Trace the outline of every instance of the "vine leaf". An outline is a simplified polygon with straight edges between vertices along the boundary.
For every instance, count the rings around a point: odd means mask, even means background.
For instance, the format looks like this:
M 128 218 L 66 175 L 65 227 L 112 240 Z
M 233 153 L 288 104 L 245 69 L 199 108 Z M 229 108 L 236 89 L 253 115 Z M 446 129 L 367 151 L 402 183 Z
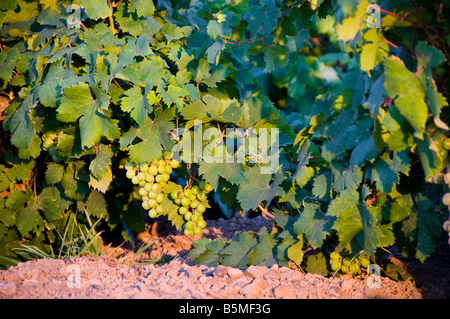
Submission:
M 219 252 L 224 256 L 222 264 L 226 266 L 232 267 L 236 267 L 244 270 L 247 266 L 247 261 L 249 253 L 251 253 L 253 247 L 257 244 L 257 240 L 250 233 L 246 232 L 237 232 L 233 237 L 229 244 L 222 250 Z

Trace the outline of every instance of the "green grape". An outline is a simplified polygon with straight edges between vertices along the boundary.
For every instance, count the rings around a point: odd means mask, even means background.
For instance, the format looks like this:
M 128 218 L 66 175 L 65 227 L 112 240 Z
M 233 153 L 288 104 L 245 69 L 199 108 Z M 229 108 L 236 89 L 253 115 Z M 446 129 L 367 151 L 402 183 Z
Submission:
M 175 199 L 174 201 L 177 205 L 181 205 L 181 200 L 179 199 Z
M 193 201 L 197 200 L 197 196 L 193 194 L 192 193 L 189 197 L 190 200 Z
M 349 268 L 349 269 L 352 274 L 356 274 L 360 272 L 360 267 L 358 263 L 355 262 L 351 264 Z
M 190 221 L 186 222 L 186 226 L 185 224 L 186 229 L 193 230 L 194 226 L 195 228 L 195 223 L 193 221 Z
M 450 185 L 450 172 L 447 172 L 444 176 L 444 183 L 448 185 Z
M 185 197 L 181 199 L 181 205 L 187 207 L 189 206 L 191 202 L 188 198 Z
M 128 179 L 132 179 L 135 175 L 135 171 L 130 169 L 131 170 L 127 170 L 126 175 L 126 176 Z
M 209 184 L 208 183 L 205 185 L 205 189 L 204 189 L 206 193 L 208 193 L 212 191 L 213 189 L 213 187 Z
M 154 209 L 150 209 L 148 214 L 150 218 L 156 218 L 158 214 L 156 210 Z
M 164 195 L 161 193 L 159 193 L 156 198 L 156 200 L 159 204 L 160 203 L 164 200 Z
M 138 192 L 139 192 L 139 195 L 144 196 L 148 195 L 148 191 L 145 190 L 145 188 L 140 188 Z
M 170 194 L 172 199 L 176 200 L 177 198 L 178 200 L 178 192 L 176 191 L 172 191 L 174 192 L 170 192 L 172 193 Z
M 137 175 L 139 181 L 145 181 L 146 175 L 145 173 L 141 172 L 140 171 Z
M 173 168 L 169 165 L 166 165 L 165 168 L 165 173 L 169 174 L 169 175 L 173 172 Z
M 341 270 L 343 273 L 347 273 L 348 271 L 348 266 L 346 265 L 341 265 Z
M 188 236 L 193 236 L 193 231 L 188 229 L 185 229 L 184 232 L 185 235 Z
M 126 162 L 124 166 L 126 170 L 130 170 L 133 169 L 133 164 L 129 162 Z
M 202 181 L 199 183 L 199 186 L 200 190 L 204 190 L 206 185 L 206 182 Z
M 193 231 L 194 235 L 199 236 L 203 235 L 202 234 L 202 230 L 198 227 L 194 227 Z
M 146 181 L 144 180 L 140 181 L 139 181 L 138 185 L 142 187 L 144 187 L 146 183 Z
M 149 197 L 144 195 L 143 197 L 142 195 L 142 199 L 141 197 L 142 202 L 147 201 L 150 199 Z
M 165 159 L 168 160 L 172 159 L 172 154 L 170 152 L 166 152 L 164 156 Z
M 147 183 L 153 183 L 154 181 L 154 176 L 150 174 L 147 174 L 145 179 Z
M 152 184 L 147 182 L 144 186 L 144 188 L 147 192 L 151 191 L 152 185 Z
M 438 151 L 438 154 L 441 159 L 446 159 L 448 155 L 448 154 L 447 150 L 443 149 L 442 149 Z
M 190 221 L 193 215 L 191 211 L 190 213 L 189 209 L 184 215 L 184 219 L 187 221 Z
M 450 206 L 450 193 L 446 193 L 443 197 L 442 199 L 442 203 L 446 206 Z
M 173 159 L 170 163 L 170 166 L 174 169 L 178 168 L 180 165 L 180 163 L 178 161 L 174 160 Z
M 443 225 L 443 227 L 444 231 L 449 232 L 450 232 L 450 220 L 446 220 Z
M 156 183 L 160 183 L 164 181 L 163 175 L 156 175 L 155 179 Z
M 339 253 L 335 252 L 331 252 L 330 254 L 330 258 L 333 260 L 339 260 L 341 257 Z
M 450 138 L 445 138 L 442 143 L 442 147 L 447 150 L 450 150 Z
M 341 268 L 341 264 L 338 262 L 335 262 L 331 263 L 331 268 L 333 271 L 337 271 Z
M 145 210 L 149 210 L 150 209 L 150 205 L 149 207 L 148 202 L 144 201 L 143 203 L 142 201 L 142 206 Z
M 157 205 L 159 206 L 155 206 L 157 207 L 155 208 L 158 214 L 162 214 L 164 211 L 164 209 L 162 205 Z
M 139 181 L 137 176 L 133 176 L 132 181 L 132 183 L 136 185 L 139 184 Z
M 198 220 L 197 223 L 197 227 L 199 227 L 201 229 L 205 228 L 206 226 L 207 225 L 205 220 L 201 219 L 202 220 Z
M 182 206 L 178 209 L 179 214 L 183 215 L 187 213 L 188 211 L 188 209 L 186 207 Z
M 163 179 L 163 181 L 167 181 L 166 182 L 170 180 L 170 176 L 167 172 L 163 174 L 162 173 Z
M 152 199 L 156 199 L 156 198 L 158 194 L 159 193 L 153 192 L 152 190 L 148 192 L 148 197 Z
M 157 184 L 153 184 L 152 187 L 152 191 L 156 193 L 160 193 L 161 191 L 161 187 Z
M 148 202 L 148 206 L 152 208 L 155 208 L 158 204 L 158 202 L 154 199 L 149 199 Z
M 153 165 L 149 167 L 148 171 L 151 175 L 156 176 L 158 173 L 158 168 L 154 165 Z
M 188 198 L 192 195 L 192 191 L 190 189 L 186 189 L 185 191 L 184 189 L 184 196 Z
M 201 217 L 201 215 L 199 213 L 195 212 L 194 212 L 191 218 L 191 222 L 192 220 L 195 224 Z
M 364 257 L 361 259 L 361 265 L 362 267 L 367 268 L 370 264 L 370 260 Z
M 433 123 L 429 123 L 426 128 L 427 133 L 431 136 L 435 133 L 437 128 L 435 124 L 432 122 Z
M 191 188 L 192 194 L 196 195 L 199 194 L 200 190 L 199 186 L 195 186 L 197 185 L 194 186 Z
M 163 174 L 166 173 L 165 166 L 165 164 L 161 165 L 159 165 L 158 168 L 158 172 L 159 174 Z
M 197 200 L 195 200 L 191 202 L 190 205 L 191 208 L 195 209 L 199 206 L 200 202 Z
M 344 265 L 348 267 L 350 264 L 350 260 L 351 262 L 350 258 L 347 257 L 343 259 L 343 265 Z
M 147 163 L 144 163 L 140 165 L 140 171 L 145 173 L 146 172 L 147 172 L 149 167 Z
M 199 203 L 196 209 L 197 209 L 198 212 L 202 214 L 205 212 L 206 208 L 202 203 Z

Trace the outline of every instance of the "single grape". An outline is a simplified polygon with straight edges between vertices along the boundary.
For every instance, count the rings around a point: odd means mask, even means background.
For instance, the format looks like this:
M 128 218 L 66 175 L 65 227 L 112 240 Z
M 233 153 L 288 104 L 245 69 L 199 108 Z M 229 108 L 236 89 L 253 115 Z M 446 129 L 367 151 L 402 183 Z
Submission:
M 185 235 L 188 236 L 193 236 L 193 231 L 188 229 L 185 229 L 184 232 Z
M 338 260 L 342 257 L 338 254 L 340 253 L 335 252 L 331 252 L 330 254 L 330 258 L 333 260 Z
M 187 207 L 189 206 L 191 202 L 188 198 L 185 197 L 181 199 L 181 205 Z
M 203 235 L 202 234 L 202 230 L 198 227 L 194 227 L 193 231 L 194 235 L 199 236 Z
M 206 208 L 202 203 L 199 203 L 196 209 L 197 209 L 198 212 L 202 214 L 205 212 Z
M 449 232 L 450 232 L 450 220 L 446 220 L 443 225 L 443 227 L 444 231 Z
M 158 202 L 154 199 L 149 199 L 148 202 L 148 206 L 152 208 L 156 208 L 156 207 L 158 204 Z
M 163 174 L 166 173 L 165 166 L 165 164 L 158 166 L 158 172 L 159 174 Z
M 184 219 L 187 221 L 190 221 L 192 217 L 193 213 L 188 210 L 184 215 Z
M 429 123 L 426 128 L 427 133 L 431 136 L 435 133 L 437 128 L 435 124 L 432 122 L 433 123 Z
M 147 183 L 153 183 L 154 181 L 154 176 L 150 174 L 147 174 L 145 179 Z
M 181 200 L 179 199 L 175 199 L 174 201 L 177 205 L 181 205 Z
M 154 209 L 150 209 L 148 214 L 150 218 L 156 218 L 158 214 L 156 210 Z
M 139 181 L 138 185 L 142 187 L 144 187 L 146 183 L 146 181 L 144 180 L 140 181 Z
M 145 210 L 149 210 L 150 209 L 150 205 L 149 207 L 148 202 L 144 201 L 143 203 L 142 201 L 142 206 Z
M 445 138 L 442 143 L 442 147 L 447 150 L 450 150 L 450 138 Z
M 160 185 L 156 184 L 153 184 L 152 187 L 152 191 L 156 193 L 160 193 L 161 192 L 161 188 Z
M 192 195 L 192 191 L 190 189 L 186 189 L 185 191 L 184 189 L 184 196 L 188 198 Z
M 155 208 L 158 214 L 162 214 L 164 211 L 164 209 L 162 205 L 157 205 L 159 206 L 155 206 L 157 207 Z
M 182 206 L 178 209 L 179 214 L 183 215 L 187 213 L 188 211 L 188 209 L 186 207 Z
M 149 167 L 148 171 L 151 175 L 156 176 L 158 173 L 158 168 L 154 165 L 153 165 Z
M 191 218 L 191 222 L 192 220 L 194 223 L 198 223 L 197 222 L 201 217 L 199 213 L 196 213 L 194 212 Z
M 130 170 L 133 169 L 133 164 L 130 162 L 126 162 L 124 166 L 126 170 Z
M 369 267 L 370 263 L 370 260 L 364 257 L 364 258 L 361 259 L 361 266 L 365 268 Z
M 192 194 L 196 195 L 199 194 L 200 190 L 199 186 L 196 185 L 191 188 Z
M 205 189 L 204 189 L 206 193 L 208 193 L 212 191 L 213 189 L 213 187 L 209 184 L 208 183 L 205 185 Z
M 343 265 L 344 265 L 348 267 L 350 264 L 350 258 L 347 257 L 343 259 Z
M 136 185 L 139 184 L 139 180 L 137 176 L 133 176 L 132 179 L 132 183 Z
M 144 188 L 147 192 L 151 191 L 152 185 L 152 184 L 147 182 L 144 186 Z
M 146 190 L 144 189 L 146 188 L 140 188 L 139 190 L 139 194 L 140 196 L 144 196 L 148 195 L 148 191 Z
M 169 175 L 173 172 L 173 168 L 169 165 L 166 165 L 165 168 L 165 173 L 169 174 Z
M 145 173 L 146 172 L 147 172 L 149 167 L 147 163 L 142 163 L 144 164 L 141 164 L 139 168 L 140 168 L 140 171 Z
M 139 181 L 145 181 L 146 175 L 145 173 L 141 172 L 140 171 L 137 175 Z
M 143 201 L 141 202 L 148 201 L 150 198 L 148 196 L 142 196 L 141 200 Z
M 360 272 L 360 267 L 358 263 L 352 263 L 349 268 L 349 269 L 352 274 L 356 274 Z
M 165 159 L 168 160 L 172 159 L 172 154 L 169 152 L 167 152 L 164 156 Z
M 190 207 L 194 209 L 198 207 L 200 203 L 198 200 L 195 200 L 190 203 Z
M 148 192 L 148 197 L 152 199 L 156 199 L 156 198 L 158 194 L 158 193 L 151 191 Z
M 200 190 L 204 190 L 206 185 L 206 182 L 202 181 L 199 183 L 199 186 Z
M 450 193 L 446 193 L 443 197 L 442 199 L 442 203 L 446 206 L 450 206 Z
M 131 170 L 127 170 L 126 175 L 126 176 L 128 179 L 132 179 L 135 175 L 135 171 L 130 169 Z
M 194 226 L 195 228 L 195 223 L 192 221 L 188 221 L 186 224 L 186 229 L 193 230 Z
M 199 227 L 201 229 L 205 228 L 206 226 L 207 225 L 205 220 L 201 219 L 202 220 L 198 220 L 197 223 L 197 227 Z
M 341 270 L 343 273 L 347 273 L 348 271 L 348 266 L 346 265 L 341 265 Z
M 178 168 L 180 165 L 180 163 L 178 161 L 174 160 L 173 159 L 170 163 L 170 166 L 174 169 Z
M 341 264 L 338 262 L 333 262 L 335 263 L 331 263 L 331 268 L 333 271 L 337 271 L 341 268 Z
M 174 192 L 170 192 L 172 193 L 170 194 L 172 199 L 176 200 L 177 198 L 178 200 L 178 192 L 176 191 L 172 191 Z
M 441 159 L 446 159 L 448 155 L 448 154 L 447 150 L 443 149 L 442 149 L 440 150 L 439 150 L 438 154 Z
M 164 179 L 163 175 L 156 175 L 155 179 L 156 183 L 160 183 L 164 181 Z
M 159 204 L 160 203 L 164 200 L 164 195 L 161 193 L 159 193 L 156 198 L 156 200 Z
M 166 182 L 170 180 L 170 176 L 167 172 L 163 174 L 162 173 L 163 179 L 163 181 L 167 181 Z
M 448 185 L 450 185 L 450 172 L 447 172 L 444 176 L 444 183 Z

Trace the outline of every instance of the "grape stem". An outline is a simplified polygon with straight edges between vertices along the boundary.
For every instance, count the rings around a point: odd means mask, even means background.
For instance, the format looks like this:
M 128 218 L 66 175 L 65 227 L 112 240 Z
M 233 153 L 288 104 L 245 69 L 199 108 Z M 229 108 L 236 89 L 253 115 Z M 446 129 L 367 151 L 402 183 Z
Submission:
M 258 207 L 261 209 L 263 217 L 267 219 L 268 220 L 273 221 L 275 218 L 275 216 L 266 209 L 268 208 L 263 207 L 261 203 Z

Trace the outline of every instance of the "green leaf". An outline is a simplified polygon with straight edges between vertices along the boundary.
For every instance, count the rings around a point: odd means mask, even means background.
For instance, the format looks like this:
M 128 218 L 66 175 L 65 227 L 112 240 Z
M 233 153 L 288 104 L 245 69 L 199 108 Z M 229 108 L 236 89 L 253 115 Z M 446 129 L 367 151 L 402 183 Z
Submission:
M 306 140 L 302 146 L 297 157 L 298 165 L 293 177 L 293 178 L 297 183 L 300 187 L 304 187 L 308 182 L 314 175 L 314 170 L 312 167 L 306 166 L 309 162 L 310 152 L 309 154 L 310 141 Z
M 52 185 L 57 183 L 60 182 L 64 173 L 64 167 L 61 165 L 54 163 L 49 163 L 47 166 L 47 171 L 46 169 L 45 175 L 47 183 L 52 184 Z
M 363 46 L 361 51 L 360 58 L 361 70 L 365 71 L 367 72 L 371 70 L 381 62 L 382 62 L 384 58 L 388 56 L 389 52 L 389 44 L 385 41 L 380 29 L 374 28 L 367 31 L 364 35 L 364 39 L 367 43 Z
M 275 65 L 276 65 L 281 68 L 284 68 L 289 63 L 289 59 L 288 54 L 289 54 L 289 50 L 286 46 L 282 46 L 277 45 L 269 47 L 265 52 L 264 55 L 264 60 L 266 64 L 265 68 L 264 68 L 263 72 L 268 73 L 273 72 L 275 69 Z
M 267 234 L 259 235 L 259 241 L 257 245 L 256 245 L 248 256 L 248 264 L 251 265 L 267 266 L 269 267 L 277 263 L 276 251 L 277 239 L 275 239 L 275 235 Z
M 29 203 L 26 207 L 19 211 L 16 222 L 17 229 L 18 229 L 22 236 L 26 236 L 29 232 L 35 229 L 36 227 L 43 226 L 43 219 L 39 213 L 38 208 L 34 203 Z
M 145 95 L 142 95 L 141 88 L 138 86 L 134 86 L 123 93 L 125 95 L 122 99 L 121 107 L 124 112 L 129 112 L 132 118 L 139 124 L 143 124 L 151 108 Z
M 446 58 L 442 51 L 432 45 L 428 45 L 427 42 L 422 40 L 418 42 L 416 46 L 415 51 L 417 58 L 417 69 L 425 68 L 424 69 L 434 68 L 446 61 Z
M 111 168 L 112 167 L 107 167 L 107 169 L 105 173 L 99 178 L 96 177 L 92 175 L 90 175 L 90 179 L 88 184 L 95 189 L 100 191 L 104 194 L 106 192 L 113 179 Z
M 330 216 L 328 216 L 321 211 L 318 205 L 312 204 L 308 204 L 304 209 L 295 223 L 294 222 L 293 228 L 296 234 L 304 233 L 306 238 L 310 244 L 314 247 L 318 248 L 322 246 L 323 241 L 326 237 L 326 236 L 331 234 L 331 228 L 335 219 Z
M 196 258 L 197 263 L 201 265 L 205 265 L 209 267 L 216 267 L 221 261 L 222 257 L 220 254 L 220 252 L 224 247 L 228 239 L 224 238 L 217 238 L 217 239 L 211 242 L 206 244 L 206 250 Z
M 93 99 L 89 86 L 85 83 L 81 83 L 80 85 L 64 89 L 64 95 L 61 99 L 61 103 L 58 109 L 58 113 L 57 118 L 63 122 L 74 122 L 79 118 L 81 142 L 82 147 L 90 147 L 100 142 L 100 138 L 104 136 L 111 139 L 116 139 L 121 135 L 117 125 L 118 121 L 110 118 L 106 116 L 99 106 L 100 101 Z
M 387 93 L 391 98 L 395 98 L 395 107 L 399 110 L 400 114 L 404 116 L 415 130 L 420 133 L 424 132 L 425 126 L 428 116 L 428 109 L 425 103 L 425 87 L 418 77 L 407 69 L 404 64 L 403 61 L 396 57 L 389 57 L 384 61 L 385 73 L 385 88 Z
M 320 274 L 318 275 L 326 276 L 328 273 L 326 261 L 325 257 L 324 257 L 322 252 L 320 252 L 316 255 L 312 255 L 308 257 L 306 264 L 306 271 L 309 273 Z
M 202 175 L 204 180 L 208 183 L 216 190 L 219 184 L 219 177 L 223 178 L 230 181 L 231 183 L 238 184 L 243 180 L 242 164 L 234 162 L 230 163 L 225 162 L 221 163 L 209 163 L 202 161 L 199 165 L 199 174 Z
M 280 172 L 277 173 L 274 178 L 271 184 L 272 176 L 271 174 L 261 174 L 261 168 L 256 166 L 250 168 L 244 172 L 245 181 L 241 182 L 240 188 L 237 194 L 237 198 L 240 203 L 243 210 L 246 211 L 256 208 L 264 201 L 266 201 L 268 206 L 273 198 L 278 195 L 283 197 L 284 191 L 280 185 L 286 177 Z
M 386 154 L 375 161 L 372 171 L 372 180 L 376 182 L 376 185 L 379 190 L 385 193 L 389 193 L 392 191 L 394 184 L 399 183 L 399 173 L 401 172 L 408 175 L 409 169 L 410 161 L 405 151 L 401 152 L 395 152 L 392 160 L 390 159 L 388 154 Z
M 80 6 L 85 8 L 87 14 L 88 14 L 89 18 L 96 20 L 101 19 L 103 19 L 109 16 L 110 12 L 110 8 L 108 6 L 107 0 L 98 0 L 94 1 L 84 0 L 80 0 L 78 1 L 80 5 Z
M 252 252 L 252 248 L 257 244 L 257 240 L 250 233 L 241 231 L 236 233 L 233 237 L 229 244 L 222 250 L 220 252 L 224 257 L 222 263 L 224 266 L 235 267 L 242 269 L 244 269 L 247 267 L 247 263 L 248 255 Z
M 354 39 L 354 38 L 360 30 L 362 25 L 365 24 L 367 17 L 367 9 L 370 3 L 366 0 L 359 2 L 358 6 L 355 13 L 350 17 L 344 19 L 341 24 L 337 25 L 336 30 L 339 39 L 345 41 L 349 41 Z
M 113 157 L 113 153 L 110 146 L 104 145 L 106 144 L 98 144 L 98 147 L 96 147 L 96 155 L 94 159 L 90 162 L 89 169 L 92 175 L 97 178 L 100 179 L 105 175 L 108 170 L 108 166 L 109 168 L 111 164 L 111 158 Z
M 102 215 L 105 220 L 107 217 L 107 210 L 106 201 L 103 195 L 99 192 L 95 190 L 91 190 L 91 191 L 88 198 L 87 198 L 85 207 L 90 216 L 94 216 L 98 218 L 100 218 Z
M 155 7 L 153 1 L 151 0 L 133 0 L 132 2 L 131 0 L 132 6 L 130 7 L 135 9 L 139 17 L 143 16 L 144 17 L 152 17 L 155 11 Z

